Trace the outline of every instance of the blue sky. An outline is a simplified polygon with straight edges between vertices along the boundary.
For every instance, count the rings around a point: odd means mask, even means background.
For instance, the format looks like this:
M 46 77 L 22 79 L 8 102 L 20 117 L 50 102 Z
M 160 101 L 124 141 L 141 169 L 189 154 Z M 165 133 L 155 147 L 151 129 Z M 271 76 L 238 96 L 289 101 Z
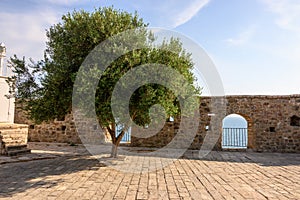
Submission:
M 237 114 L 231 114 L 227 116 L 223 119 L 223 128 L 247 128 L 248 126 L 246 119 L 241 116 Z
M 45 29 L 60 21 L 61 15 L 75 9 L 83 9 L 92 11 L 95 7 L 112 5 L 116 8 L 131 12 L 137 11 L 142 18 L 152 27 L 161 27 L 177 31 L 195 41 L 204 48 L 214 62 L 222 79 L 226 95 L 235 94 L 300 94 L 300 0 L 172 0 L 133 0 L 129 1 L 103 0 L 0 0 L 0 42 L 4 42 L 7 46 L 8 56 L 14 55 L 31 57 L 37 60 L 42 58 L 46 40 Z

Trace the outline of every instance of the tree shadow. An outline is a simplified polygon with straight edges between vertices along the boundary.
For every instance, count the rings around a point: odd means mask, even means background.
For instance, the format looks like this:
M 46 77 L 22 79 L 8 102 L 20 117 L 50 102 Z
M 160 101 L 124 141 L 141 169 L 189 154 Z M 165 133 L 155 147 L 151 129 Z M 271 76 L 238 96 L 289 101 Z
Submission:
M 201 158 L 197 155 L 199 155 L 199 151 L 189 151 L 184 154 L 183 158 L 201 160 L 211 161 L 224 162 L 247 163 L 255 163 L 261 166 L 267 166 L 265 167 L 274 166 L 300 166 L 300 154 L 298 153 L 283 153 L 263 152 L 259 152 L 237 151 L 212 151 L 209 153 L 204 157 Z
M 0 198 L 4 197 L 8 198 L 13 196 L 14 194 L 23 192 L 29 189 L 38 188 L 52 188 L 67 180 L 59 175 L 68 175 L 85 170 L 92 170 L 96 171 L 103 167 L 108 167 L 106 165 L 89 155 L 83 155 L 79 156 L 64 156 L 53 159 L 37 160 L 28 162 L 10 163 L 0 165 Z M 222 162 L 245 163 L 254 163 L 264 167 L 275 166 L 300 166 L 300 158 L 299 154 L 293 153 L 268 153 L 246 152 L 211 151 L 204 157 L 199 157 L 199 151 L 191 150 L 185 153 L 180 159 L 187 159 Z M 137 150 L 143 152 L 151 150 L 145 149 L 143 150 Z M 123 162 L 122 158 L 118 162 Z M 158 160 L 162 157 L 157 156 Z M 139 157 L 139 154 L 134 155 Z
M 28 162 L 10 163 L 0 165 L 0 197 L 12 197 L 12 195 L 18 193 L 23 192 L 29 189 L 36 188 L 50 188 L 55 186 L 64 181 L 66 181 L 59 177 L 54 177 L 57 175 L 70 174 L 75 173 L 79 171 L 86 170 L 97 170 L 101 167 L 105 167 L 97 160 L 93 159 L 89 156 L 65 156 L 54 159 L 38 160 Z
M 220 151 L 210 151 L 202 156 L 203 152 L 196 150 L 188 150 L 179 158 L 186 159 L 204 160 L 209 161 L 227 162 L 246 163 L 255 163 L 261 166 L 300 166 L 300 153 L 286 153 L 264 152 L 255 152 L 247 150 L 236 150 L 232 151 L 228 150 Z M 134 156 L 145 155 L 149 152 L 155 152 L 159 148 L 149 148 L 137 147 L 139 148 L 131 147 L 120 147 L 129 152 L 134 152 L 137 154 Z M 174 153 L 166 154 L 170 156 L 170 157 L 159 153 L 157 157 L 172 158 L 173 155 L 179 155 L 173 152 Z
M 286 153 L 264 152 L 256 152 L 248 150 L 237 150 L 231 151 L 227 150 L 221 151 L 209 151 L 203 155 L 204 151 L 194 150 L 187 150 L 187 151 L 180 149 L 167 149 L 166 152 L 160 153 L 158 151 L 160 148 L 154 148 L 132 147 L 124 146 L 119 148 L 124 151 L 119 151 L 121 156 L 132 156 L 136 157 L 140 156 L 144 157 L 148 157 L 169 158 L 175 160 L 179 158 L 184 159 L 204 160 L 209 161 L 225 162 L 246 163 L 253 163 L 257 164 L 261 166 L 300 166 L 300 153 Z M 185 152 L 183 156 L 181 152 Z M 159 153 L 155 154 L 156 150 L 158 152 Z M 181 154 L 182 156 L 177 156 Z

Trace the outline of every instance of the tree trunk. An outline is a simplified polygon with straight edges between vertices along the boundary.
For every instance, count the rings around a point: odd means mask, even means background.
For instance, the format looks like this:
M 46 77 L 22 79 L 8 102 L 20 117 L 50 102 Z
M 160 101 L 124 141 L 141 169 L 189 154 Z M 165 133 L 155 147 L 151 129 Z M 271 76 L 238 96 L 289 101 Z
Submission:
M 117 156 L 118 145 L 114 144 L 112 144 L 111 156 L 112 158 L 116 158 Z
M 118 147 L 121 141 L 121 140 L 125 133 L 125 132 L 123 129 L 122 132 L 117 136 L 119 137 L 116 137 L 116 133 L 115 124 L 112 124 L 113 128 L 107 127 L 112 139 L 112 145 L 111 156 L 112 158 L 116 158 L 117 156 Z

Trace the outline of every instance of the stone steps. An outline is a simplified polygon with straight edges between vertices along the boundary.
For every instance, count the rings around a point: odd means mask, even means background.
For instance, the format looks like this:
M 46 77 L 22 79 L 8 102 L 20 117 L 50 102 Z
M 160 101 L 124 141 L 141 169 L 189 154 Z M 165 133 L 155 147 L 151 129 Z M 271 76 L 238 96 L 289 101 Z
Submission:
M 9 156 L 14 156 L 27 153 L 31 153 L 31 150 L 27 148 L 27 145 L 15 145 L 13 146 L 7 146 L 6 149 L 6 154 Z
M 22 136 L 15 134 L 16 135 L 12 134 L 8 134 L 10 135 L 2 135 L 2 139 L 6 141 L 15 140 L 24 141 L 24 138 Z
M 10 139 L 3 139 L 3 140 L 7 146 L 11 146 L 19 144 L 22 144 L 23 140 L 21 139 L 14 139 L 8 138 Z
M 16 156 L 22 154 L 31 153 L 31 149 L 28 149 L 26 144 L 22 145 L 17 145 L 19 144 L 6 146 L 4 143 L 4 150 L 3 154 L 9 156 Z
M 15 156 L 20 154 L 29 153 L 31 152 L 31 150 L 27 148 L 28 127 L 27 125 L 11 124 L 1 124 L 0 122 L 0 154 L 11 156 Z
M 10 150 L 19 150 L 25 148 L 27 148 L 27 145 L 10 145 L 5 147 L 7 148 L 5 149 Z
M 27 148 L 27 145 L 26 144 L 10 143 L 8 146 L 5 142 L 3 146 L 4 147 L 3 152 L 4 155 L 10 156 L 14 156 L 27 153 L 31 153 L 31 150 Z

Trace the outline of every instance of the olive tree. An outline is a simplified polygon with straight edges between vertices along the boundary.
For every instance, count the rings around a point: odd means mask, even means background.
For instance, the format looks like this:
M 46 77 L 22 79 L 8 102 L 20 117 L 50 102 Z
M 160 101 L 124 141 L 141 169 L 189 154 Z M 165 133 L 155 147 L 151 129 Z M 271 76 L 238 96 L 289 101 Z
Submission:
M 25 63 L 24 59 L 18 59 L 16 56 L 10 59 L 10 66 L 15 73 L 11 80 L 15 82 L 17 88 L 16 95 L 25 105 L 24 109 L 28 111 L 29 117 L 37 123 L 63 117 L 72 111 L 72 96 L 74 83 L 79 69 L 83 62 L 93 49 L 102 42 L 115 35 L 128 30 L 136 29 L 140 31 L 139 37 L 135 42 L 141 43 L 145 48 L 128 52 L 114 60 L 104 72 L 99 72 L 101 76 L 96 89 L 95 98 L 95 109 L 99 123 L 102 127 L 107 129 L 111 137 L 114 148 L 112 150 L 111 157 L 117 157 L 117 148 L 128 127 L 125 127 L 120 133 L 116 133 L 115 127 L 120 122 L 113 114 L 111 108 L 111 101 L 113 89 L 118 81 L 130 70 L 138 66 L 149 63 L 155 63 L 170 66 L 174 69 L 180 72 L 187 82 L 192 85 L 195 79 L 191 71 L 193 67 L 190 54 L 186 53 L 178 39 L 172 39 L 169 41 L 165 41 L 159 46 L 155 45 L 155 37 L 145 29 L 147 25 L 136 13 L 134 14 L 108 7 L 96 9 L 92 12 L 80 11 L 75 11 L 62 16 L 61 22 L 54 25 L 47 31 L 47 45 L 44 54 L 44 59 L 38 62 L 34 65 Z M 140 87 L 132 94 L 129 104 L 130 115 L 132 119 L 137 125 L 144 126 L 150 123 L 152 119 L 149 115 L 149 110 L 153 105 L 158 104 L 162 105 L 166 113 L 165 119 L 171 116 L 175 117 L 181 114 L 178 97 L 168 88 L 159 84 L 151 83 Z M 199 94 L 199 88 L 193 87 L 193 94 Z M 118 50 L 119 44 L 114 44 Z M 85 74 L 88 76 L 93 76 L 93 74 Z M 171 77 L 172 79 L 176 81 L 176 77 Z M 88 87 L 83 85 L 81 89 Z

